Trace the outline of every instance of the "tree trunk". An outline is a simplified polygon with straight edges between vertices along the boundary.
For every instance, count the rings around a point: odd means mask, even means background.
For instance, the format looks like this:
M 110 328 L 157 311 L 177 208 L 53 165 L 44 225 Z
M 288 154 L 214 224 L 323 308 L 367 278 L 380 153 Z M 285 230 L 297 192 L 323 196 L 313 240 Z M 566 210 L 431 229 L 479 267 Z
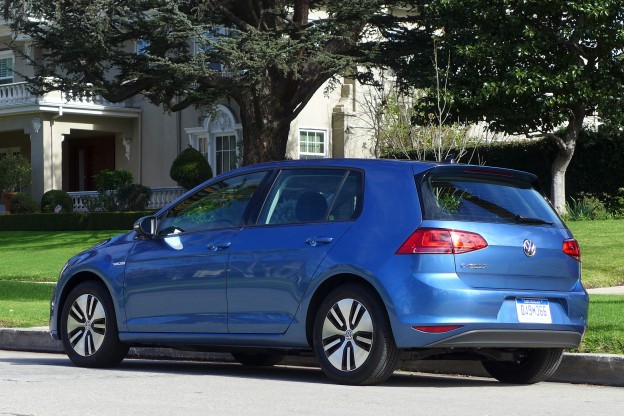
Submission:
M 555 141 L 558 146 L 559 150 L 552 164 L 551 169 L 552 180 L 551 185 L 551 199 L 556 211 L 560 214 L 566 214 L 566 200 L 565 177 L 567 169 L 572 159 L 575 149 L 577 140 L 582 127 L 586 112 L 586 108 L 584 104 L 578 103 L 571 108 L 571 114 L 563 138 L 553 135 L 549 136 Z
M 291 111 L 283 108 L 270 96 L 266 97 L 256 94 L 239 98 L 241 122 L 243 129 L 243 166 L 259 163 L 281 160 L 285 158 L 290 128 Z

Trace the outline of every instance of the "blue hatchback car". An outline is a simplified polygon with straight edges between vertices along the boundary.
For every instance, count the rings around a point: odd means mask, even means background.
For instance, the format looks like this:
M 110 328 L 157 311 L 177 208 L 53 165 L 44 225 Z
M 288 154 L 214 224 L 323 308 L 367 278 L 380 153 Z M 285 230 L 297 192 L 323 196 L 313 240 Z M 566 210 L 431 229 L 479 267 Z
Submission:
M 588 296 L 581 282 L 580 247 L 539 189 L 537 178 L 530 173 L 483 166 L 384 160 L 326 159 L 276 162 L 237 169 L 198 186 L 152 216 L 137 221 L 134 230 L 111 239 L 71 258 L 63 268 L 52 298 L 50 326 L 53 338 L 61 340 L 70 359 L 79 366 L 100 367 L 116 365 L 126 356 L 129 346 L 159 346 L 208 351 L 229 351 L 242 365 L 275 365 L 286 355 L 313 351 L 326 375 L 338 383 L 363 385 L 384 382 L 396 368 L 399 359 L 471 359 L 481 361 L 488 372 L 503 383 L 532 383 L 547 379 L 558 367 L 564 349 L 578 347 L 587 325 Z

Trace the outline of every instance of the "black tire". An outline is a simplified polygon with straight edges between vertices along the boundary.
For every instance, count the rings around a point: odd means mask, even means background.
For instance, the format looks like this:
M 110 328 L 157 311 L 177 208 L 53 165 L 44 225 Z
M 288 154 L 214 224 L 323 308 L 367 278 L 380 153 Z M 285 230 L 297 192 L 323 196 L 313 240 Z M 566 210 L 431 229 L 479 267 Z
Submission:
M 532 349 L 526 350 L 524 357 L 517 361 L 483 361 L 482 363 L 487 372 L 496 379 L 504 383 L 517 384 L 532 384 L 546 380 L 553 375 L 559 366 L 563 356 L 563 349 L 547 348 L 542 349 Z
M 279 364 L 284 358 L 286 354 L 276 353 L 231 353 L 234 359 L 244 366 L 259 367 L 264 367 L 273 366 Z
M 399 351 L 395 343 L 386 311 L 377 297 L 361 286 L 350 284 L 337 287 L 323 300 L 316 313 L 313 330 L 313 348 L 323 371 L 329 378 L 340 384 L 363 385 L 371 385 L 383 382 L 391 376 L 396 367 L 399 356 Z
M 97 282 L 89 281 L 80 284 L 70 292 L 62 308 L 60 325 L 62 342 L 66 353 L 72 362 L 79 366 L 96 368 L 109 367 L 119 364 L 127 354 L 129 347 L 119 341 L 115 312 L 109 293 L 103 285 Z

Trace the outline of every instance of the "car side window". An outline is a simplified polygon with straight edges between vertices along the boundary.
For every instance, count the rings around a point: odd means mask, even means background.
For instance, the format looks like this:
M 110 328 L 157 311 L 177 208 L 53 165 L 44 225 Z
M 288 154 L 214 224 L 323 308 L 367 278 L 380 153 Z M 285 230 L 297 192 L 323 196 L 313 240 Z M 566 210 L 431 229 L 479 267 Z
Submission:
M 342 169 L 293 169 L 280 172 L 263 207 L 257 224 L 276 224 L 305 223 L 353 219 L 360 200 L 359 195 L 361 191 L 361 173 Z
M 171 208 L 163 219 L 159 228 L 159 235 L 234 227 L 241 226 L 245 211 L 249 203 L 267 172 L 256 172 L 226 179 L 205 187 Z

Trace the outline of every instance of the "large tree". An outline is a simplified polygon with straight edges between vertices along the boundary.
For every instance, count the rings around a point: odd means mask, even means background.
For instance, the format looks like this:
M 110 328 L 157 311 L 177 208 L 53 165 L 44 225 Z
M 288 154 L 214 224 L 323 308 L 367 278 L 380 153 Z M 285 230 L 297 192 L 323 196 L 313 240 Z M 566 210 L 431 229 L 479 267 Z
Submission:
M 450 64 L 448 91 L 454 101 L 454 110 L 469 121 L 486 121 L 493 131 L 548 138 L 557 144 L 559 150 L 551 166 L 552 178 L 551 198 L 558 212 L 565 212 L 565 173 L 574 153 L 579 133 L 588 117 L 596 114 L 604 123 L 621 123 L 624 112 L 624 2 L 620 0 L 577 0 L 555 1 L 533 0 L 424 0 L 411 2 L 418 8 L 418 24 L 404 27 L 388 26 L 385 34 L 396 41 L 388 45 L 383 56 L 395 58 L 391 63 L 401 75 L 417 86 L 429 87 L 433 84 L 432 57 L 435 47 L 442 67 Z
M 140 94 L 174 112 L 192 106 L 210 108 L 218 99 L 232 98 L 239 104 L 243 129 L 243 162 L 247 164 L 284 158 L 290 125 L 318 88 L 334 76 L 354 67 L 357 45 L 370 20 L 382 12 L 381 1 L 373 0 L 41 0 L 4 0 L 5 18 L 10 19 L 16 36 L 27 35 L 43 54 L 34 62 L 35 76 L 28 80 L 39 93 L 58 89 L 75 94 L 98 94 L 115 103 Z M 135 41 L 142 49 L 136 54 Z

